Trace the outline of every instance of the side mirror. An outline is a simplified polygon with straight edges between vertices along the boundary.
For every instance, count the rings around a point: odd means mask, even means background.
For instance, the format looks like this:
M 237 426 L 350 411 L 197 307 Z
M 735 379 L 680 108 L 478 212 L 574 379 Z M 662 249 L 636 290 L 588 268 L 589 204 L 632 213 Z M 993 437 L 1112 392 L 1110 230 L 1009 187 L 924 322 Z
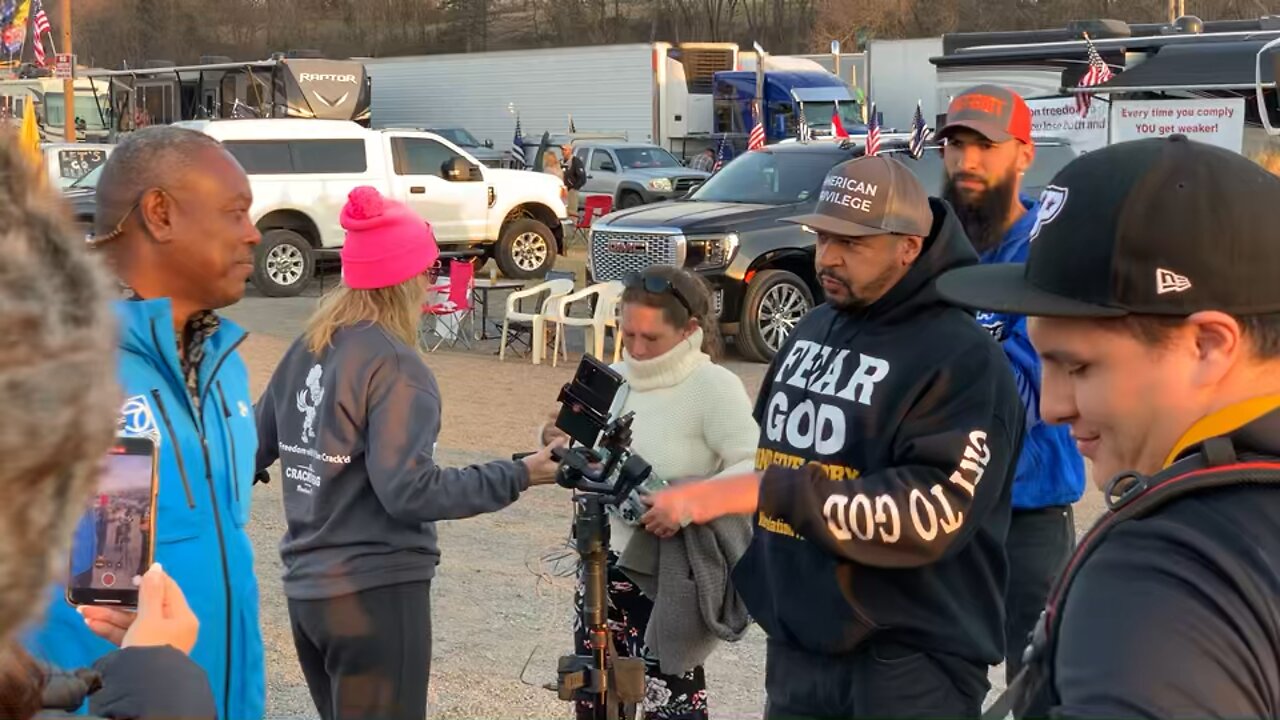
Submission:
M 616 166 L 611 161 L 607 161 L 602 163 L 600 167 L 600 171 L 605 172 L 617 172 Z
M 468 181 L 473 179 L 473 170 L 479 170 L 459 156 L 446 161 L 442 167 L 444 178 L 451 182 L 455 182 Z
M 485 148 L 493 148 L 494 144 L 492 140 L 490 139 L 486 139 L 483 144 Z

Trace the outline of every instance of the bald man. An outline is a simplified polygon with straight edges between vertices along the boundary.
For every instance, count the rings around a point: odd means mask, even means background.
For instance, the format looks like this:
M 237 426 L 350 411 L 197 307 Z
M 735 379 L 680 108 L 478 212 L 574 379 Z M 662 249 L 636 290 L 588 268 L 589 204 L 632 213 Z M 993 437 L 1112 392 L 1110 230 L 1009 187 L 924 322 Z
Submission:
M 184 591 L 200 623 L 199 639 L 190 656 L 207 672 L 221 718 L 254 719 L 264 715 L 265 686 L 252 548 L 246 531 L 257 439 L 246 367 L 235 350 L 246 333 L 214 312 L 242 299 L 260 235 L 250 219 L 251 189 L 242 167 L 217 141 L 199 132 L 171 127 L 155 127 L 134 132 L 109 156 L 98 186 L 98 207 L 92 243 L 118 275 L 124 297 L 115 308 L 120 325 L 118 378 L 125 397 L 119 423 L 121 434 L 150 437 L 159 444 L 159 487 L 155 525 L 155 558 Z M 83 619 L 63 599 L 63 588 L 55 588 L 44 624 L 29 637 L 29 650 L 63 668 L 85 667 L 114 648 L 89 631 Z M 115 580 L 122 589 L 134 578 Z

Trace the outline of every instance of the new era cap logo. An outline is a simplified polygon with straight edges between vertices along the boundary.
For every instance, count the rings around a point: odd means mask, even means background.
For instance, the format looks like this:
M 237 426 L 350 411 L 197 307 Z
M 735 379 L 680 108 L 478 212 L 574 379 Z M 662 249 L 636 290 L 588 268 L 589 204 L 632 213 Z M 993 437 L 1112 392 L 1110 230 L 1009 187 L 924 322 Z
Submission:
M 1041 193 L 1036 221 L 1029 235 L 1029 240 L 1034 240 L 1043 226 L 1053 221 L 1060 213 L 1064 207 L 1068 197 L 1069 192 L 1067 188 L 1049 185 Z
M 1165 269 L 1157 269 L 1156 273 L 1157 283 L 1157 294 L 1161 295 L 1173 292 L 1183 292 L 1190 289 L 1192 285 L 1189 279 L 1184 276 Z

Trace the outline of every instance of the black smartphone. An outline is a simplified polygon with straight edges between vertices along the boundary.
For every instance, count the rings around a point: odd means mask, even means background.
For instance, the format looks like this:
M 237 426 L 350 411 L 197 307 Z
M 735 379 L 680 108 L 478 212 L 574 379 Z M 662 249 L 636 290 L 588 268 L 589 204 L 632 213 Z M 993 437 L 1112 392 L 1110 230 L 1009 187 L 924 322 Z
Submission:
M 608 425 L 619 390 L 625 385 L 625 379 L 606 364 L 590 355 L 584 355 L 571 382 L 563 387 L 559 399 L 561 406 L 555 425 L 576 442 L 588 448 L 594 447 L 602 430 Z
M 154 441 L 145 437 L 118 437 L 106 457 L 97 490 L 88 501 L 74 532 L 70 553 L 66 600 L 73 605 L 106 605 L 120 607 L 136 607 L 141 577 L 154 561 L 158 450 Z

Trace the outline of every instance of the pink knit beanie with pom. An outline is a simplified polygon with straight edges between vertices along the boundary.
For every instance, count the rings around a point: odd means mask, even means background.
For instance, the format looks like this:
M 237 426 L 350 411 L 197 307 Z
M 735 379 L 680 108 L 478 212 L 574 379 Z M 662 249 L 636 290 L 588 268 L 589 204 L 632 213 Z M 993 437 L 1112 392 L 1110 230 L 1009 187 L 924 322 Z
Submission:
M 396 286 L 428 270 L 436 261 L 440 253 L 429 225 L 423 219 L 402 203 L 386 198 L 374 187 L 360 186 L 351 191 L 340 216 L 340 222 L 346 233 L 344 245 L 340 252 L 343 282 L 352 289 L 377 289 Z

